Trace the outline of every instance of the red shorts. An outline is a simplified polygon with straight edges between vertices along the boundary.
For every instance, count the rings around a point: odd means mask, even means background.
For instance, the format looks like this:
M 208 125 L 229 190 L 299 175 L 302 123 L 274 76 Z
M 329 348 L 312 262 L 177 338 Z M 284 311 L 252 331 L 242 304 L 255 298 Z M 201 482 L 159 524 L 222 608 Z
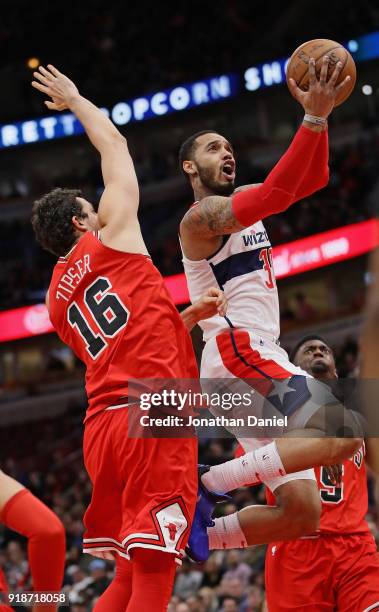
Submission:
M 307 612 L 328 612 L 338 610 L 338 612 L 379 612 L 379 556 L 374 539 L 371 534 L 364 534 L 338 536 L 324 535 L 314 539 L 310 538 L 271 544 L 267 548 L 265 571 L 267 601 L 270 612 L 280 612 L 297 610 Z
M 105 558 L 113 558 L 116 553 L 128 559 L 132 549 L 136 547 L 153 549 L 173 553 L 180 559 L 186 545 L 195 508 L 197 495 L 197 438 L 128 438 L 128 408 L 100 412 L 86 422 L 84 436 L 84 462 L 93 486 L 92 499 L 84 517 L 85 531 L 83 546 L 84 552 Z

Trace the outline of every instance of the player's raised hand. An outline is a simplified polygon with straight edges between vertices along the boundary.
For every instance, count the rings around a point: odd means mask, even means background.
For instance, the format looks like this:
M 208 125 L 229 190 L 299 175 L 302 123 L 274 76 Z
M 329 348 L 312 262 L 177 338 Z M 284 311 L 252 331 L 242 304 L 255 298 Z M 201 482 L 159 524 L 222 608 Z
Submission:
M 347 76 L 340 84 L 336 85 L 338 78 L 343 66 L 341 61 L 337 62 L 333 71 L 328 79 L 328 69 L 330 58 L 326 55 L 323 60 L 319 78 L 317 78 L 314 58 L 310 58 L 309 63 L 309 88 L 307 92 L 300 89 L 293 78 L 290 78 L 288 83 L 291 93 L 299 103 L 303 106 L 305 113 L 318 117 L 327 118 L 332 111 L 334 106 L 337 94 L 349 83 L 351 77 Z
M 32 86 L 36 89 L 49 96 L 52 99 L 45 101 L 45 105 L 51 110 L 61 111 L 70 108 L 71 101 L 80 95 L 76 86 L 72 81 L 53 66 L 49 64 L 46 69 L 42 66 L 40 66 L 38 71 L 34 72 L 33 75 L 36 80 L 32 81 Z

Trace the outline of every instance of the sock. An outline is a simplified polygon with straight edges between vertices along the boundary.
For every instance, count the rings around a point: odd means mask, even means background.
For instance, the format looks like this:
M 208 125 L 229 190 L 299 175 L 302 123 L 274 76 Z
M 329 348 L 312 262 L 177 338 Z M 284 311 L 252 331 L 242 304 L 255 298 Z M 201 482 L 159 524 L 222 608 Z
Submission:
M 207 529 L 209 540 L 209 549 L 235 549 L 247 547 L 247 542 L 244 534 L 241 528 L 238 517 L 238 512 L 223 517 L 214 519 L 215 525 Z
M 132 563 L 128 560 L 122 557 L 118 556 L 116 560 L 116 571 L 115 576 L 111 583 L 98 600 L 94 608 L 94 612 L 125 612 L 131 596 L 132 590 Z
M 65 559 L 65 532 L 62 524 L 56 515 L 27 489 L 22 489 L 5 504 L 1 513 L 0 520 L 9 528 L 28 538 L 28 555 L 34 591 L 61 591 L 63 579 Z M 57 611 L 57 605 L 51 606 L 34 606 L 33 611 L 53 612 Z
M 202 476 L 202 482 L 209 490 L 221 493 L 225 493 L 233 490 L 241 486 L 257 484 L 286 474 L 276 446 L 276 441 L 273 442 L 254 451 L 251 451 L 237 458 L 215 466 L 211 466 L 210 470 Z
M 170 599 L 174 581 L 176 566 L 175 556 L 173 554 L 150 549 L 136 548 L 132 552 L 132 595 L 125 612 L 167 612 L 167 607 Z

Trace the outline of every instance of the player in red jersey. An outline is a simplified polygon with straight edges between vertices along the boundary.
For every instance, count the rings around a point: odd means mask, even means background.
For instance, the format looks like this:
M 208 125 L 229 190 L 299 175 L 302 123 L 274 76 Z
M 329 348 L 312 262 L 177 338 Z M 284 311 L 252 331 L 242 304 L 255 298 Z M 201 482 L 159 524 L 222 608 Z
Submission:
M 360 375 L 362 379 L 368 379 L 368 382 L 362 382 L 361 396 L 363 405 L 363 411 L 372 431 L 377 435 L 379 431 L 379 417 L 377 407 L 379 372 L 379 357 L 378 353 L 379 339 L 379 247 L 372 253 L 370 269 L 372 280 L 367 297 L 367 306 L 364 321 L 364 328 L 361 340 L 361 349 L 362 361 L 360 371 Z M 377 474 L 379 474 L 379 437 L 371 437 L 367 439 L 367 446 L 370 456 L 370 463 Z M 377 218 L 377 230 L 379 238 L 379 221 Z M 378 218 L 378 209 L 376 212 Z
M 367 479 L 365 464 L 365 444 L 358 451 L 342 464 L 341 481 L 337 484 L 331 481 L 329 468 L 315 468 L 322 505 L 320 528 L 317 532 L 293 541 L 271 543 L 268 547 L 266 557 L 266 596 L 269 612 L 282 612 L 296 610 L 310 612 L 332 611 L 337 610 L 345 612 L 379 612 L 379 557 L 375 541 L 365 520 L 368 506 Z M 333 353 L 327 344 L 318 336 L 308 336 L 298 344 L 293 353 L 293 361 L 317 379 L 332 379 L 337 377 Z M 270 505 L 275 503 L 273 493 L 267 492 Z
M 3 602 L 7 601 L 6 600 L 6 597 L 9 591 L 7 582 L 3 571 L 0 567 L 0 612 L 9 612 L 13 609 Z
M 34 87 L 51 98 L 45 103 L 50 109 L 59 110 L 69 108 L 83 125 L 90 140 L 100 154 L 105 188 L 97 211 L 76 190 L 56 189 L 34 203 L 32 221 L 37 238 L 45 248 L 59 257 L 53 273 L 48 293 L 50 318 L 59 336 L 86 365 L 86 388 L 88 399 L 84 438 L 84 461 L 93 485 L 92 499 L 85 515 L 84 551 L 98 556 L 117 559 L 116 577 L 96 605 L 96 612 L 164 611 L 167 607 L 175 574 L 175 561 L 181 558 L 195 506 L 197 485 L 197 445 L 195 438 L 128 438 L 128 379 L 194 379 L 198 373 L 189 330 L 200 319 L 226 310 L 221 290 L 215 289 L 180 316 L 167 291 L 162 277 L 151 261 L 142 236 L 137 216 L 139 200 L 138 183 L 126 141 L 104 113 L 80 95 L 74 83 L 50 65 L 48 70 L 42 67 L 35 74 Z
M 65 533 L 62 523 L 54 513 L 21 484 L 0 470 L 0 522 L 10 529 L 28 538 L 28 556 L 32 580 L 33 589 L 37 592 L 59 592 L 62 586 L 65 560 Z M 8 588 L 4 574 L 0 568 L 0 612 L 4 612 L 13 609 L 1 603 L 1 595 L 8 594 Z M 57 605 L 34 605 L 33 611 L 56 612 Z

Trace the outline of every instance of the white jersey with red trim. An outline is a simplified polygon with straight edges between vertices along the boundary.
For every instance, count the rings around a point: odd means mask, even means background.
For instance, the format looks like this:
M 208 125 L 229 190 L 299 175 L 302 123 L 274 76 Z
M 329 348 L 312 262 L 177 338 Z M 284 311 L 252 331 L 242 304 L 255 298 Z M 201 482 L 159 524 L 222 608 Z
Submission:
M 278 339 L 280 332 L 279 305 L 277 288 L 273 269 L 272 248 L 263 223 L 260 221 L 251 226 L 225 237 L 221 248 L 209 258 L 196 261 L 189 260 L 183 253 L 183 263 L 191 301 L 197 301 L 212 285 L 222 288 L 228 301 L 227 317 L 214 316 L 199 323 L 203 331 L 204 339 L 206 341 L 230 327 L 255 331 L 268 335 L 274 341 Z

